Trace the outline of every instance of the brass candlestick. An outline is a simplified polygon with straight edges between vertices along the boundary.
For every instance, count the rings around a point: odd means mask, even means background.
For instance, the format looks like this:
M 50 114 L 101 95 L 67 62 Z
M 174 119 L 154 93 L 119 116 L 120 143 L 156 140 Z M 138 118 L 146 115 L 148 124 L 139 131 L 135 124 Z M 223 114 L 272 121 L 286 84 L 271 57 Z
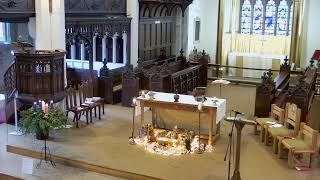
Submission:
M 198 106 L 198 126 L 199 124 L 198 129 L 198 139 L 199 137 L 198 142 L 199 140 L 198 144 L 198 148 L 194 151 L 198 154 L 202 154 L 203 152 L 203 150 L 201 148 L 201 140 L 200 135 L 201 137 L 200 129 L 201 131 L 200 127 L 201 129 L 201 114 L 203 105 L 201 101 Z
M 132 120 L 133 118 L 132 125 L 132 130 L 131 137 L 129 137 L 129 141 L 130 145 L 136 145 L 136 143 L 134 139 L 135 139 L 134 135 L 135 127 L 134 128 L 135 124 L 135 112 L 136 104 L 136 100 L 134 97 L 132 103 L 133 111 L 133 115 Z

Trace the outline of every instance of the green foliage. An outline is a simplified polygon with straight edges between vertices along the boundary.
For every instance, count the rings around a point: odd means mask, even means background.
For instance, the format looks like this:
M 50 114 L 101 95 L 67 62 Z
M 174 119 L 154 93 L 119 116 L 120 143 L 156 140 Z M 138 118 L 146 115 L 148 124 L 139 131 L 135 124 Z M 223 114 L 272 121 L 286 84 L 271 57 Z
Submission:
M 33 107 L 29 109 L 21 112 L 21 119 L 20 124 L 19 122 L 21 132 L 25 134 L 25 135 L 29 134 L 33 135 L 40 134 L 48 134 L 50 129 L 62 129 L 66 123 L 67 122 L 67 118 L 64 111 L 58 108 L 50 108 L 47 116 L 45 116 L 44 112 L 39 109 L 35 112 L 33 111 Z

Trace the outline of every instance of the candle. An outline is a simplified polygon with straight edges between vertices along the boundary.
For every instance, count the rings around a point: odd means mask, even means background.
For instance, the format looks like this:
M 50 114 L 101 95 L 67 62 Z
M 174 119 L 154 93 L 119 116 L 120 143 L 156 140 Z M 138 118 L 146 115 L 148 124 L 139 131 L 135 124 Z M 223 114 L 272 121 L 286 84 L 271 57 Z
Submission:
M 53 103 L 54 103 L 52 99 L 50 102 L 50 108 L 53 108 Z
M 45 102 L 43 100 L 41 103 L 42 107 L 42 111 L 45 111 Z
M 198 110 L 201 111 L 202 111 L 203 104 L 200 102 L 198 105 Z
M 34 102 L 33 109 L 34 112 L 38 111 L 37 110 L 37 102 Z
M 42 109 L 42 102 L 43 101 L 39 100 L 39 107 L 41 111 Z
M 133 98 L 132 102 L 135 107 L 136 104 L 136 98 Z
M 45 107 L 45 115 L 48 115 L 48 104 L 46 102 Z

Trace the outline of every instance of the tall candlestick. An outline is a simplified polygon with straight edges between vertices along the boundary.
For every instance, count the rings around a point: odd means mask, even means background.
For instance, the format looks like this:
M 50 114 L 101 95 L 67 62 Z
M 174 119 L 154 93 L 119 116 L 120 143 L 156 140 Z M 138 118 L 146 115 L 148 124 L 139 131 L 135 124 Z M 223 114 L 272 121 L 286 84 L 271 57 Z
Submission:
M 46 102 L 45 107 L 45 115 L 48 115 L 48 104 Z
M 41 103 L 42 107 L 42 111 L 45 111 L 45 102 L 43 100 Z
M 39 100 L 39 107 L 42 112 L 42 102 L 43 101 Z
M 37 108 L 37 102 L 34 102 L 33 109 L 34 112 L 36 112 Z
M 136 98 L 133 98 L 132 104 L 133 108 L 133 115 L 132 119 L 133 117 L 132 126 L 132 133 L 130 139 L 129 137 L 129 141 L 131 145 L 135 145 L 136 143 L 134 140 L 135 137 L 134 136 L 135 126 L 134 128 L 135 122 L 135 114 L 136 102 Z
M 54 103 L 52 99 L 50 102 L 50 108 L 53 108 L 53 103 Z

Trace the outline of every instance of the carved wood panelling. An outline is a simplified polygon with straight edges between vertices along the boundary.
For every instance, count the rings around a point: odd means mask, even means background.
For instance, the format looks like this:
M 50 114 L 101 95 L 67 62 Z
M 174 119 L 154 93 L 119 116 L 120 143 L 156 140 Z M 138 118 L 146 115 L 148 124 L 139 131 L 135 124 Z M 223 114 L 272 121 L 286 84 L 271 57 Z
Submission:
M 28 18 L 34 16 L 35 14 L 35 5 L 34 0 L 0 0 L 0 21 L 7 22 L 19 22 L 28 21 Z
M 85 16 L 92 15 L 98 16 L 103 15 L 126 15 L 126 11 L 127 9 L 126 4 L 126 0 L 65 0 L 65 11 L 67 15 Z
M 179 50 L 181 42 L 181 34 L 182 29 L 181 27 L 183 23 L 182 19 L 184 15 L 186 9 L 192 2 L 192 0 L 139 0 L 139 11 L 140 15 L 139 30 L 139 58 L 143 60 L 148 60 L 157 58 L 161 54 L 161 50 L 165 50 L 167 56 L 176 55 Z

